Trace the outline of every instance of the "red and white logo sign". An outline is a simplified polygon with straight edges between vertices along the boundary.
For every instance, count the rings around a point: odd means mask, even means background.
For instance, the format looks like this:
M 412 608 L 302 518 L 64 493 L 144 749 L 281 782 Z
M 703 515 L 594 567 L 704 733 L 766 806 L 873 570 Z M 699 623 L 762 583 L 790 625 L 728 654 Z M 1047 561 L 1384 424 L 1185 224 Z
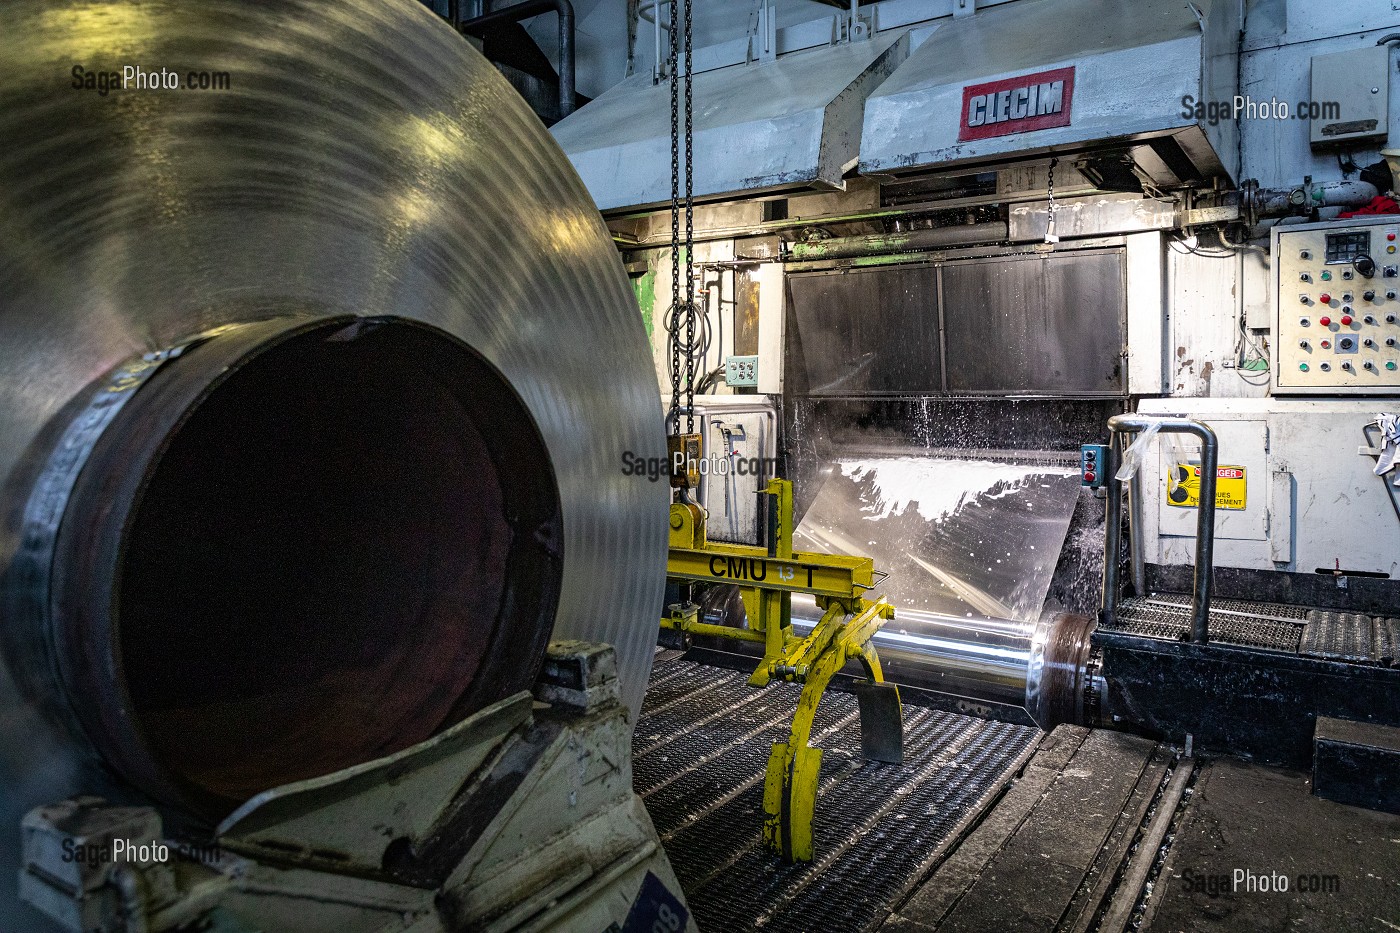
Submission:
M 1069 125 L 1071 121 L 1071 105 L 1076 68 L 1069 67 L 964 87 L 959 140 L 968 141 Z

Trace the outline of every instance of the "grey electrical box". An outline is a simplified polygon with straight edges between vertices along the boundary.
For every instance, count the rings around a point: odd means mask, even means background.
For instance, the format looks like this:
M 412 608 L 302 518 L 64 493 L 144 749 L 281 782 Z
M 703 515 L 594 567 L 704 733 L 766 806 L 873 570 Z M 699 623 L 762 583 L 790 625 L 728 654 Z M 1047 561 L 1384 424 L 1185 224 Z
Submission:
M 1314 56 L 1311 60 L 1311 99 L 1306 105 L 1311 123 L 1311 146 L 1318 148 L 1366 140 L 1385 139 L 1388 133 L 1389 46 L 1371 46 L 1344 52 Z

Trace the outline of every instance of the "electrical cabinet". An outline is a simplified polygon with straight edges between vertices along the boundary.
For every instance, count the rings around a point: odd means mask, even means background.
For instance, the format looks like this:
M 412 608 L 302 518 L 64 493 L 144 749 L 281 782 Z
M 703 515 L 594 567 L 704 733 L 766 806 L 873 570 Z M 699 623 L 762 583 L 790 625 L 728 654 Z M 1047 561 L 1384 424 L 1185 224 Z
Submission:
M 1272 234 L 1275 312 L 1275 340 L 1272 390 L 1274 395 L 1400 395 L 1400 216 L 1393 215 L 1274 227 Z
M 1354 145 L 1358 142 L 1387 139 L 1388 131 L 1389 46 L 1371 46 L 1341 52 L 1315 56 L 1311 60 L 1311 100 L 1307 102 L 1311 145 L 1315 148 Z

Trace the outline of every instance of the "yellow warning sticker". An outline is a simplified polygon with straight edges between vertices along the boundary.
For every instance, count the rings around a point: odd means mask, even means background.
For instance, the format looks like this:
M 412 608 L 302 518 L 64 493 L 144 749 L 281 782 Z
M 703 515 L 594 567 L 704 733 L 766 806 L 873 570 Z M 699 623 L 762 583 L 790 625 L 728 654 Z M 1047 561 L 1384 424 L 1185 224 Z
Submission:
M 1200 468 L 1199 464 L 1174 463 L 1168 472 L 1167 483 L 1167 503 L 1173 507 L 1194 508 L 1199 505 L 1200 481 Z M 1216 509 L 1244 510 L 1246 506 L 1246 469 L 1241 466 L 1219 466 L 1217 470 L 1216 493 Z

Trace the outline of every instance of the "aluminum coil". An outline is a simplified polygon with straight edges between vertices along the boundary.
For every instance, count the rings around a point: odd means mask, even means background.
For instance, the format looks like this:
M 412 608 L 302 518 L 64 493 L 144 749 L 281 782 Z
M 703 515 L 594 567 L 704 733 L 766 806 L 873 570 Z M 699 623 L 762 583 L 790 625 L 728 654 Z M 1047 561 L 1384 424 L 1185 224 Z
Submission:
M 609 236 L 586 190 L 541 123 L 489 62 L 415 0 L 129 2 L 22 0 L 0 10 L 0 343 L 0 475 L 6 520 L 0 540 L 6 655 L 0 678 L 0 861 L 11 859 L 22 811 L 89 788 L 85 755 L 18 685 L 15 667 L 33 664 L 13 608 L 27 582 L 17 572 L 35 487 L 70 422 L 118 367 L 224 325 L 283 317 L 300 325 L 341 316 L 388 316 L 432 326 L 480 354 L 513 388 L 539 428 L 557 481 L 562 521 L 562 572 L 554 637 L 608 642 L 616 646 L 623 692 L 636 717 L 649 672 L 665 576 L 666 488 L 621 474 L 621 455 L 664 456 L 658 390 L 639 313 Z M 126 65 L 152 75 L 168 69 L 179 83 L 229 80 L 227 89 L 116 88 Z M 0 890 L 0 927 L 18 929 L 5 914 L 10 897 Z M 13 864 L 0 866 L 0 885 L 13 885 Z

